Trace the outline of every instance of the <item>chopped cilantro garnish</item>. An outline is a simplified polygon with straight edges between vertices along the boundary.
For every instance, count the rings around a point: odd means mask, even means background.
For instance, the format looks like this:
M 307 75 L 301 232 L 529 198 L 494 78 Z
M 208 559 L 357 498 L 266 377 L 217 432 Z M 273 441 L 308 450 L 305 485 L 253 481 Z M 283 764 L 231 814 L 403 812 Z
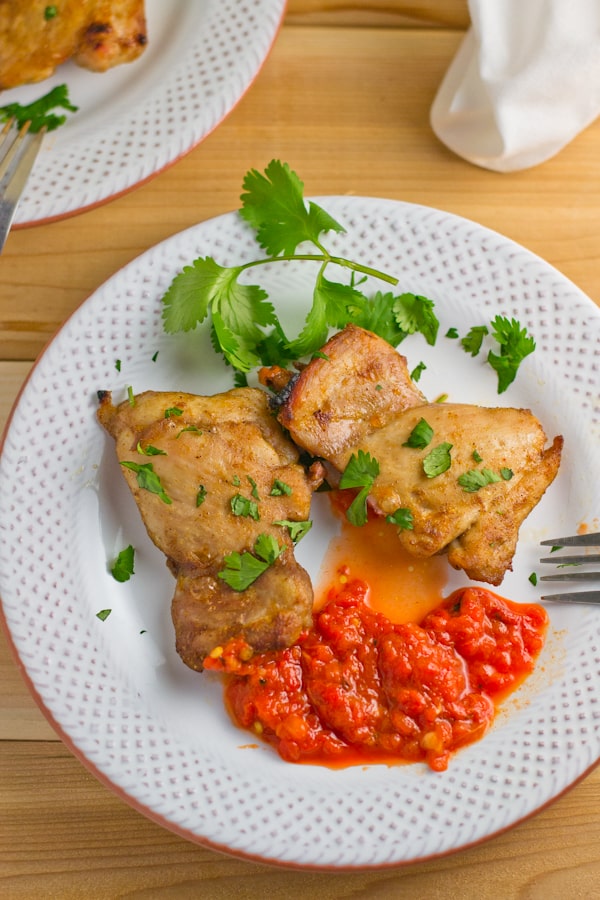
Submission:
M 151 493 L 158 495 L 163 502 L 169 505 L 173 502 L 164 489 L 159 477 L 154 471 L 153 463 L 139 464 L 127 461 L 120 461 L 120 465 L 131 470 L 136 473 L 138 485 Z
M 496 341 L 500 349 L 499 354 L 489 350 L 486 362 L 496 371 L 498 379 L 498 393 L 503 393 L 514 380 L 521 362 L 528 355 L 534 351 L 536 345 L 534 340 L 520 324 L 516 319 L 498 315 L 491 321 L 491 335 Z M 486 325 L 472 327 L 465 338 L 461 340 L 462 347 L 473 356 L 477 355 L 481 349 L 483 338 L 490 333 Z
M 412 430 L 407 440 L 403 444 L 403 446 L 415 449 L 423 449 L 428 446 L 432 439 L 434 433 L 433 429 L 424 418 L 421 418 Z
M 359 449 L 357 454 L 352 454 L 342 474 L 339 484 L 340 489 L 360 488 L 359 492 L 346 512 L 346 517 L 353 525 L 362 526 L 367 522 L 367 497 L 376 477 L 379 473 L 379 464 L 377 459 L 371 457 L 369 453 Z
M 251 487 L 251 494 L 255 500 L 260 500 L 258 489 L 256 482 L 251 476 L 247 475 L 247 479 Z
M 257 538 L 253 548 L 254 554 L 245 551 L 241 554 L 236 551 L 224 557 L 225 568 L 218 572 L 218 577 L 225 581 L 232 589 L 241 592 L 251 585 L 262 573 L 272 565 L 285 549 L 285 545 L 280 546 L 273 536 L 262 532 Z
M 483 459 L 477 450 L 478 449 L 474 449 L 472 453 L 472 457 L 475 462 L 479 463 L 483 461 Z
M 484 337 L 490 333 L 486 325 L 481 326 L 473 326 L 469 331 L 465 337 L 461 339 L 461 344 L 464 350 L 469 353 L 474 357 L 480 352 Z
M 127 392 L 128 400 L 130 406 L 135 406 L 135 397 L 132 386 L 128 386 L 127 388 Z
M 183 410 L 177 407 L 171 407 L 164 410 L 164 418 L 169 418 L 177 416 L 181 416 L 183 414 Z
M 189 425 L 181 429 L 176 436 L 177 440 L 182 434 L 187 433 L 193 433 L 198 435 L 202 435 L 204 431 L 197 426 L 193 425 Z
M 139 440 L 136 449 L 139 454 L 150 456 L 167 455 L 166 451 L 163 450 L 152 445 L 147 445 L 143 448 Z
M 399 507 L 391 514 L 386 515 L 386 520 L 388 523 L 393 524 L 404 530 L 413 530 L 413 514 L 409 508 Z
M 119 359 L 118 358 L 115 362 L 115 368 L 119 373 L 121 370 L 121 360 Z
M 491 350 L 486 358 L 488 362 L 496 372 L 498 377 L 498 393 L 503 393 L 514 380 L 520 364 L 524 358 L 535 350 L 535 341 L 520 324 L 517 320 L 497 315 L 492 322 L 492 333 L 500 346 L 500 354 L 494 354 Z
M 260 516 L 258 505 L 255 501 L 245 497 L 238 493 L 231 498 L 230 505 L 233 515 L 250 518 L 259 522 Z
M 48 21 L 54 18 L 58 15 L 58 8 L 54 5 L 47 5 L 44 10 L 44 18 Z
M 204 502 L 206 498 L 207 494 L 206 488 L 202 485 L 200 485 L 196 496 L 196 508 L 200 507 Z
M 420 380 L 421 374 L 425 371 L 427 367 L 424 362 L 421 361 L 411 372 L 410 375 L 411 379 L 416 383 Z
M 301 521 L 283 520 L 276 520 L 273 524 L 282 526 L 287 528 L 293 543 L 298 543 L 312 527 L 312 521 L 310 520 Z
M 502 467 L 500 470 L 500 475 L 503 480 L 507 481 L 512 479 L 514 472 L 510 468 L 506 467 Z
M 66 115 L 56 115 L 50 111 L 60 107 L 67 111 L 75 112 L 79 109 L 69 101 L 67 84 L 63 84 L 56 87 L 47 94 L 28 105 L 22 105 L 18 103 L 11 103 L 0 107 L 0 121 L 6 122 L 14 118 L 19 129 L 27 122 L 32 122 L 28 131 L 35 133 L 44 128 L 48 131 L 53 131 L 66 121 Z
M 528 579 L 533 586 L 536 586 L 538 582 L 538 578 L 537 573 L 533 572 L 529 575 Z
M 116 581 L 123 583 L 129 580 L 134 573 L 134 558 L 135 552 L 133 546 L 129 546 L 120 551 L 111 568 L 111 573 Z
M 279 479 L 275 479 L 273 483 L 272 487 L 270 491 L 270 496 L 277 496 L 286 495 L 288 496 L 292 494 L 292 488 L 288 485 Z
M 457 339 L 459 336 L 458 330 L 454 327 L 450 327 L 447 332 L 446 331 L 445 337 L 451 339 Z
M 471 470 L 460 475 L 457 480 L 465 492 L 473 493 L 490 484 L 500 482 L 502 478 L 487 467 L 480 470 Z
M 96 617 L 102 621 L 105 621 L 111 613 L 113 611 L 110 609 L 104 609 L 96 613 Z
M 449 469 L 451 465 L 451 455 L 452 443 L 443 442 L 431 450 L 429 454 L 423 459 L 423 471 L 428 478 L 436 477 Z

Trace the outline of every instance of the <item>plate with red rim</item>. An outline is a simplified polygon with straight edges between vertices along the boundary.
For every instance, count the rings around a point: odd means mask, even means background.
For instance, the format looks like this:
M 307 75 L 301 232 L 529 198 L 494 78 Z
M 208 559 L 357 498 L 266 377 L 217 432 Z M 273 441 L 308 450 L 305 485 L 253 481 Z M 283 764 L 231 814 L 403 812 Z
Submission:
M 117 399 L 147 389 L 212 393 L 232 387 L 232 372 L 212 351 L 207 328 L 176 336 L 163 333 L 160 302 L 173 277 L 197 256 L 213 255 L 224 266 L 262 257 L 251 230 L 237 213 L 229 213 L 177 234 L 134 260 L 98 289 L 65 324 L 34 367 L 11 415 L 0 456 L 0 559 L 0 591 L 4 626 L 33 695 L 72 752 L 118 795 L 146 815 L 189 840 L 242 857 L 292 867 L 337 870 L 397 866 L 451 853 L 493 836 L 538 811 L 582 778 L 600 759 L 600 610 L 587 606 L 548 605 L 551 627 L 534 674 L 501 706 L 494 725 L 481 741 L 457 751 L 445 773 L 432 773 L 422 764 L 359 766 L 339 770 L 286 763 L 270 748 L 234 727 L 225 710 L 219 676 L 188 671 L 176 654 L 169 607 L 174 585 L 161 553 L 151 544 L 120 473 L 114 451 L 95 418 L 98 390 L 112 390 Z M 514 565 L 497 592 L 513 601 L 538 602 L 542 592 L 528 578 L 538 567 L 540 540 L 574 532 L 582 523 L 597 531 L 600 502 L 597 451 L 600 428 L 597 358 L 600 335 L 600 311 L 588 297 L 549 264 L 503 236 L 446 212 L 390 200 L 350 196 L 316 198 L 347 230 L 323 239 L 333 251 L 399 277 L 399 289 L 433 298 L 441 325 L 435 348 L 415 334 L 400 345 L 411 370 L 422 360 L 426 366 L 418 386 L 432 399 L 443 393 L 456 402 L 531 408 L 549 435 L 564 434 L 565 450 L 559 475 L 522 527 Z M 525 359 L 512 386 L 499 396 L 494 371 L 444 335 L 453 327 L 463 336 L 472 325 L 488 323 L 497 313 L 518 319 L 536 339 L 537 350 Z M 289 334 L 298 331 L 309 308 L 315 273 L 312 262 L 273 263 L 252 275 L 268 291 Z M 324 551 L 337 526 L 323 494 L 313 502 L 313 528 L 298 546 L 298 558 L 318 584 Z M 118 584 L 109 574 L 109 561 L 129 542 L 136 547 L 136 572 L 129 582 Z M 469 582 L 454 570 L 448 576 L 447 593 Z M 362 290 L 387 289 L 371 279 Z M 112 609 L 103 622 L 96 615 L 102 609 Z
M 188 153 L 219 125 L 251 86 L 266 59 L 277 36 L 285 12 L 286 0 L 172 0 L 167 4 L 154 0 L 146 0 L 148 46 L 137 60 L 100 74 L 87 71 L 70 62 L 61 65 L 48 80 L 0 92 L 0 105 L 16 102 L 27 105 L 61 83 L 68 86 L 70 100 L 79 110 L 68 114 L 66 123 L 46 137 L 15 214 L 14 228 L 23 227 L 69 216 L 109 201 L 146 181 Z

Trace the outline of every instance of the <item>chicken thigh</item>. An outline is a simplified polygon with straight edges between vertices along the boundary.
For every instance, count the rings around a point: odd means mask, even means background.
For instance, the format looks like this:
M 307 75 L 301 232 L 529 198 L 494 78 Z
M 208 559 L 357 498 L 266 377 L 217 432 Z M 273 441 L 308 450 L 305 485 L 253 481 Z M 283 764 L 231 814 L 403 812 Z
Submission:
M 201 670 L 205 656 L 231 638 L 242 637 L 256 650 L 275 649 L 291 644 L 311 622 L 313 594 L 309 576 L 293 557 L 293 524 L 308 521 L 311 493 L 319 484 L 319 466 L 309 474 L 299 465 L 297 448 L 289 441 L 268 408 L 267 394 L 256 388 L 241 388 L 209 397 L 180 393 L 145 392 L 114 407 L 110 393 L 101 393 L 98 420 L 115 439 L 118 458 L 151 540 L 166 554 L 168 565 L 177 582 L 172 608 L 177 650 L 187 666 Z M 257 539 L 263 534 L 274 540 L 279 555 L 246 589 L 232 588 L 221 575 L 231 554 L 253 554 Z
M 465 571 L 473 579 L 499 585 L 512 562 L 521 524 L 540 499 L 558 471 L 563 441 L 560 436 L 546 449 L 546 436 L 537 418 L 528 410 L 427 402 L 411 380 L 405 361 L 386 341 L 355 326 L 349 326 L 324 345 L 320 356 L 311 361 L 287 390 L 277 416 L 297 444 L 331 464 L 339 477 L 353 457 L 361 451 L 377 461 L 379 471 L 370 489 L 368 502 L 378 514 L 393 517 L 398 510 L 408 511 L 410 525 L 398 529 L 398 539 L 407 551 L 422 558 L 445 551 L 452 566 Z M 427 440 L 422 446 L 411 446 L 410 435 L 424 421 Z M 425 462 L 434 450 L 446 460 L 438 472 Z

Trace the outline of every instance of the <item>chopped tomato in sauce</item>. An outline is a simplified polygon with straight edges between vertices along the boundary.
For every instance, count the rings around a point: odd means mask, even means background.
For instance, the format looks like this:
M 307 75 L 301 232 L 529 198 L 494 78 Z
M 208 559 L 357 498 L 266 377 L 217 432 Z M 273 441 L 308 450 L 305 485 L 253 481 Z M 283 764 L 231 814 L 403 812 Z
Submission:
M 314 615 L 314 628 L 303 634 L 295 645 L 282 651 L 252 655 L 243 641 L 234 641 L 204 663 L 206 668 L 229 673 L 225 699 L 235 722 L 273 744 L 281 756 L 288 761 L 341 766 L 380 762 L 425 762 L 432 770 L 445 771 L 455 750 L 482 737 L 493 721 L 496 705 L 531 672 L 544 641 L 547 617 L 542 606 L 512 603 L 481 587 L 466 587 L 455 592 L 419 623 L 394 623 L 367 605 L 368 585 L 363 580 L 355 579 L 331 589 L 326 602 Z

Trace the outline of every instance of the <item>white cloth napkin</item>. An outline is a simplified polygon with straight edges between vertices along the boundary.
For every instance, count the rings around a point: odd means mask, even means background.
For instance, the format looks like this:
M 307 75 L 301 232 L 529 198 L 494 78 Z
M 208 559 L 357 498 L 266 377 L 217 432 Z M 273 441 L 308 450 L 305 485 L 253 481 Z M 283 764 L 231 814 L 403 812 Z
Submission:
M 600 0 L 469 0 L 471 26 L 440 87 L 431 109 L 431 125 L 438 138 L 457 154 L 477 165 L 501 172 L 513 171 L 533 166 L 552 157 L 600 114 Z

